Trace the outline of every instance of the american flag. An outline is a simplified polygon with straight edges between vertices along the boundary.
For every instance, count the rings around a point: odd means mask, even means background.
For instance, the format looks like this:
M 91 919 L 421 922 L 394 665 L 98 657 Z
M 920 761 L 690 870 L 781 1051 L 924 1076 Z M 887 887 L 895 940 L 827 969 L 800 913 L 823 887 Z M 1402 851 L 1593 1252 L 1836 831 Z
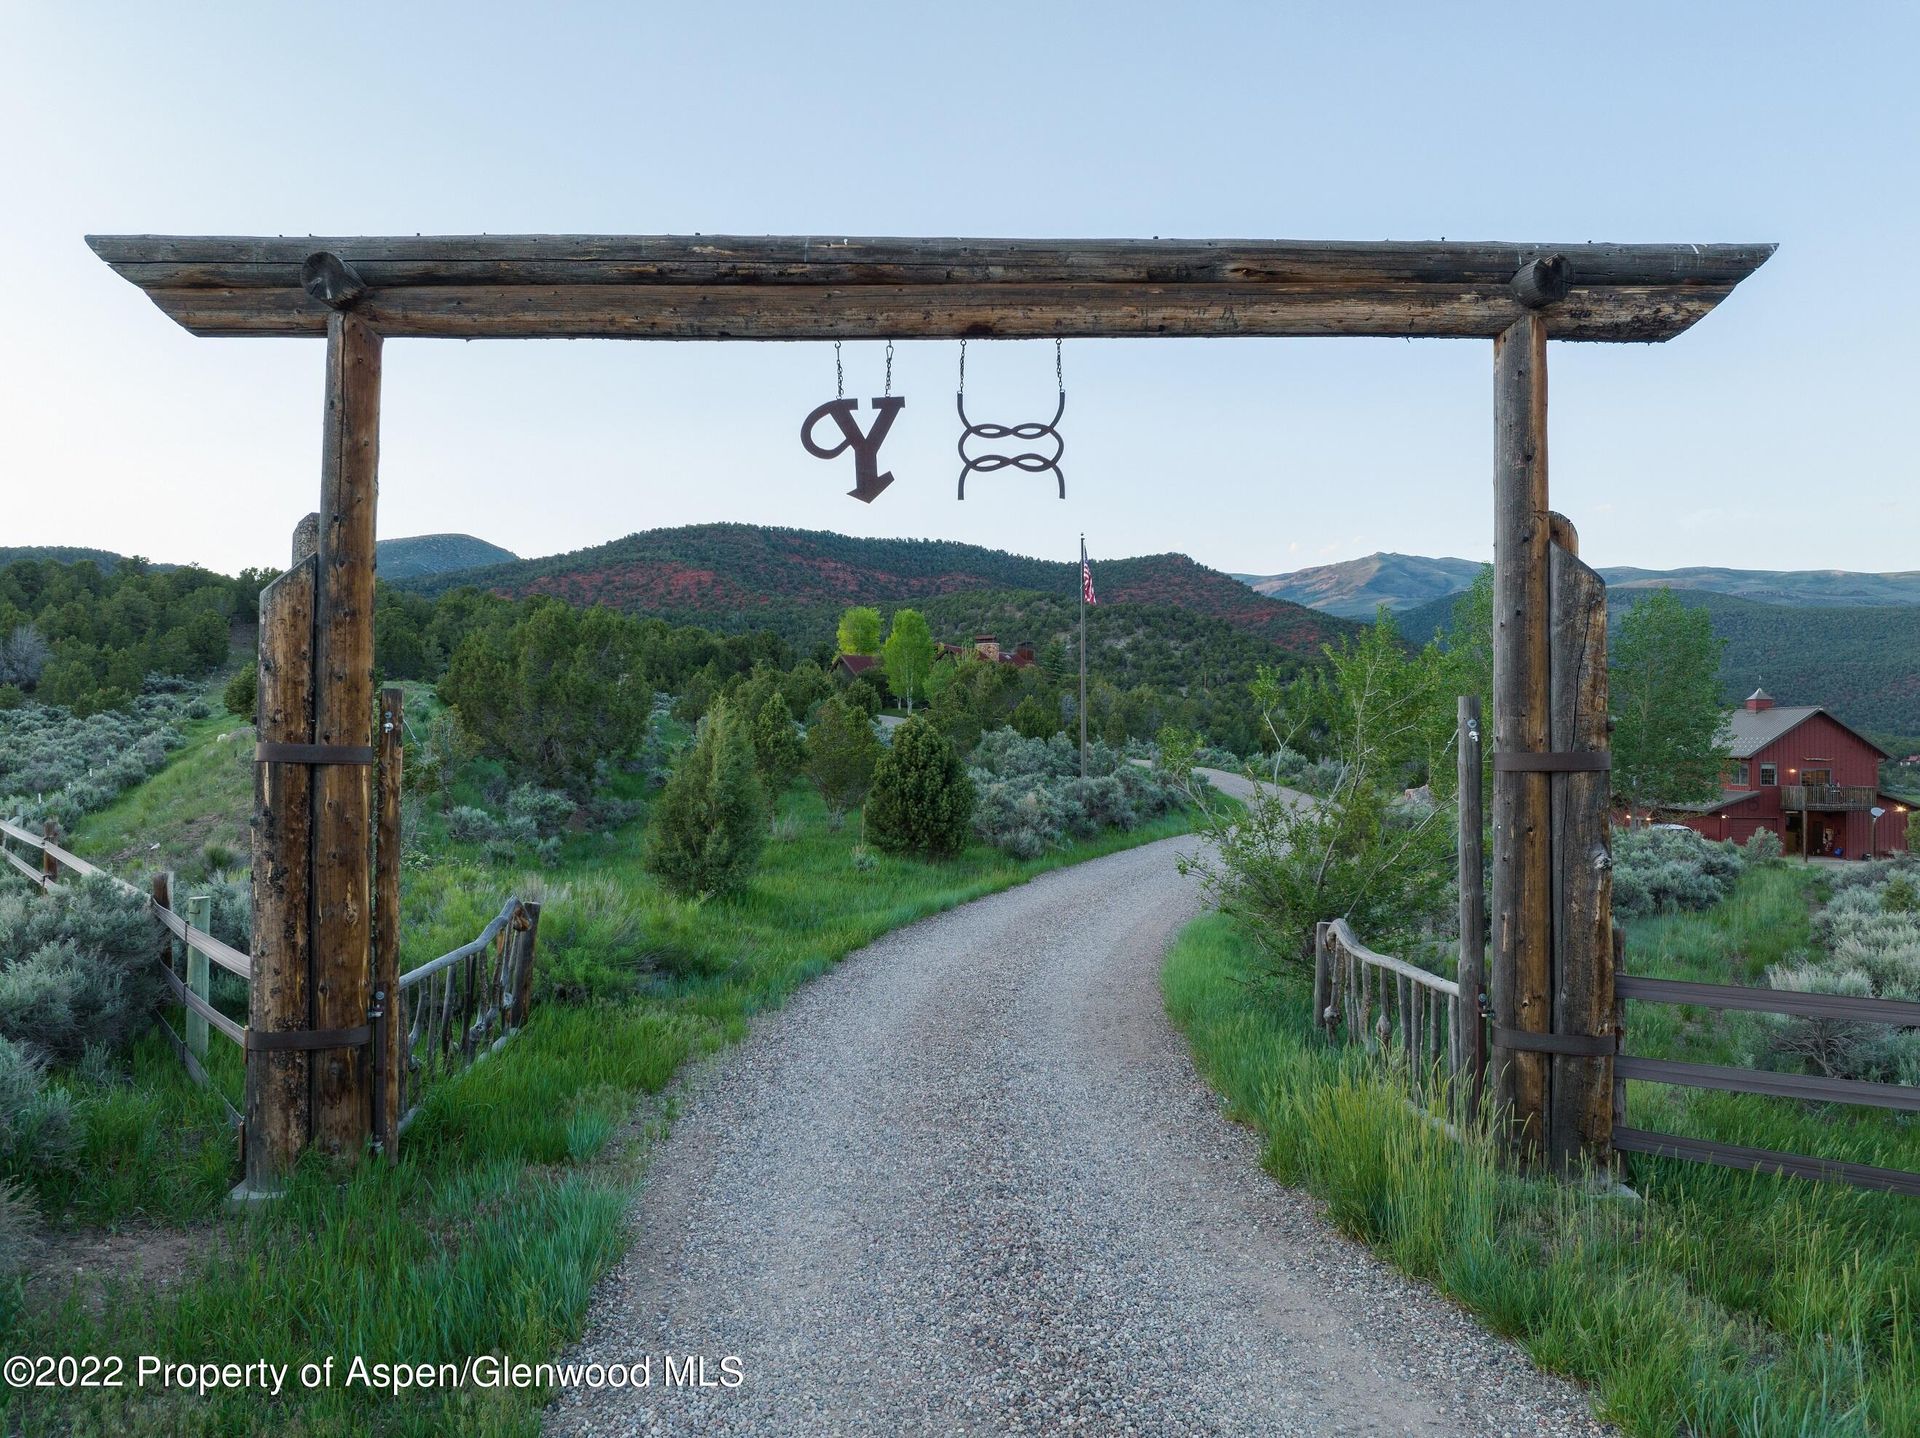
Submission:
M 1086 604 L 1094 606 L 1097 602 L 1089 563 L 1083 552 L 1082 570 L 1083 599 Z

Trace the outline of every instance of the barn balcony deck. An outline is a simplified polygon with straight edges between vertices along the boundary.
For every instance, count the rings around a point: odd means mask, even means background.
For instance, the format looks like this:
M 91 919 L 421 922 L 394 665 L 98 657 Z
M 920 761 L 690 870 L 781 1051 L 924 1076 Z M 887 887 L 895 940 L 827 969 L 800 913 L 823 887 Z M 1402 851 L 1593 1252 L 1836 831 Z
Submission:
M 1789 812 L 1819 811 L 1828 812 L 1865 811 L 1873 807 L 1877 799 L 1877 791 L 1871 786 L 1813 785 L 1782 785 L 1782 807 Z

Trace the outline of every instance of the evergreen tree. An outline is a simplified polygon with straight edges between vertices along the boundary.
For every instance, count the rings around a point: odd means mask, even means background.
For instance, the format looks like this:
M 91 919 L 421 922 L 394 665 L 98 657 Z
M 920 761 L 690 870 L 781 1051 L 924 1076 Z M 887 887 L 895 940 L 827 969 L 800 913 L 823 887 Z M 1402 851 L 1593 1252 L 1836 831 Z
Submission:
M 756 766 L 770 795 L 776 796 L 782 792 L 798 771 L 802 762 L 801 740 L 795 731 L 794 720 L 786 700 L 777 688 L 768 694 L 754 715 L 751 734 Z
M 845 810 L 862 802 L 868 791 L 875 767 L 884 750 L 874 731 L 872 718 L 858 707 L 836 697 L 822 705 L 805 738 L 805 761 L 807 773 L 826 803 L 836 824 Z
M 715 703 L 701 723 L 694 744 L 669 779 L 658 802 L 648 836 L 645 864 L 672 891 L 687 896 L 726 895 L 746 885 L 766 838 L 768 806 L 747 728 L 724 699 Z
M 892 744 L 877 762 L 865 812 L 868 834 L 876 845 L 885 850 L 937 858 L 956 855 L 966 844 L 975 800 L 974 785 L 951 742 L 925 719 L 910 719 L 895 730 Z
M 223 691 L 223 703 L 228 712 L 252 722 L 256 715 L 258 688 L 258 663 L 249 664 L 233 676 Z

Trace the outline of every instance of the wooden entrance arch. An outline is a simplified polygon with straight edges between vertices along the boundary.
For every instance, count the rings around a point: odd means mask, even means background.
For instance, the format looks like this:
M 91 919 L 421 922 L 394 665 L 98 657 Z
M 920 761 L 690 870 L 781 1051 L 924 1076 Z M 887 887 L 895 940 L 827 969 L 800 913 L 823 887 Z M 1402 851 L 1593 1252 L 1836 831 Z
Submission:
M 311 668 L 261 674 L 261 740 L 291 746 L 262 757 L 255 832 L 254 1026 L 339 1040 L 366 1023 L 373 968 L 370 769 L 358 758 L 373 746 L 372 613 L 381 349 L 386 338 L 602 338 L 715 340 L 1372 336 L 1488 339 L 1494 349 L 1495 733 L 1492 1012 L 1496 1094 L 1511 1115 L 1517 1148 L 1562 1163 L 1609 1153 L 1613 982 L 1607 823 L 1604 585 L 1579 559 L 1572 526 L 1548 509 L 1546 376 L 1547 340 L 1667 341 L 1699 320 L 1772 254 L 1773 245 L 1428 243 L 542 235 L 356 238 L 90 236 L 94 251 L 194 335 L 326 337 L 326 399 L 317 557 L 282 577 L 274 618 Z M 293 1047 L 248 1054 L 248 1183 L 268 1188 L 309 1141 L 352 1158 L 374 1125 L 364 1049 Z

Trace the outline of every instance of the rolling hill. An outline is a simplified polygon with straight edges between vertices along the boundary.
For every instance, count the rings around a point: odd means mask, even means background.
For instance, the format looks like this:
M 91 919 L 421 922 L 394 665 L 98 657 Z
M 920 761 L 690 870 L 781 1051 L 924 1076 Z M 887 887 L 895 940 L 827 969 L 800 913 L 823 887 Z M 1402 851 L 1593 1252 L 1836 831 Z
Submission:
M 517 557 L 510 551 L 467 534 L 434 534 L 379 540 L 376 545 L 378 570 L 381 578 L 390 582 L 517 561 Z
M 1337 615 L 1370 620 L 1381 603 L 1397 612 L 1459 591 L 1469 586 L 1482 565 L 1457 558 L 1430 558 L 1378 552 L 1356 560 L 1267 576 L 1237 576 L 1257 592 Z
M 376 546 L 379 577 L 392 581 L 515 561 L 517 557 L 509 550 L 466 534 L 437 534 L 378 540 Z M 0 566 L 23 559 L 68 564 L 91 561 L 104 572 L 111 572 L 127 557 L 101 549 L 66 546 L 0 547 Z M 179 567 L 171 564 L 149 563 L 154 571 L 168 571 Z
M 921 606 L 944 637 L 987 627 L 1014 630 L 1006 595 L 1060 598 L 1072 607 L 1078 586 L 1077 566 L 948 541 L 855 538 L 832 533 L 732 524 L 712 524 L 643 532 L 568 554 L 412 579 L 405 586 L 430 594 L 469 584 L 507 595 L 545 594 L 729 630 L 772 629 L 807 649 L 831 640 L 833 622 L 845 607 L 856 604 Z M 1350 628 L 1345 621 L 1264 595 L 1179 553 L 1094 562 L 1101 606 L 1160 606 L 1164 615 L 1194 615 L 1295 654 L 1309 654 Z M 997 611 L 982 603 L 933 606 L 936 598 L 992 592 Z M 1003 637 L 1041 637 L 1037 610 L 1032 634 Z

